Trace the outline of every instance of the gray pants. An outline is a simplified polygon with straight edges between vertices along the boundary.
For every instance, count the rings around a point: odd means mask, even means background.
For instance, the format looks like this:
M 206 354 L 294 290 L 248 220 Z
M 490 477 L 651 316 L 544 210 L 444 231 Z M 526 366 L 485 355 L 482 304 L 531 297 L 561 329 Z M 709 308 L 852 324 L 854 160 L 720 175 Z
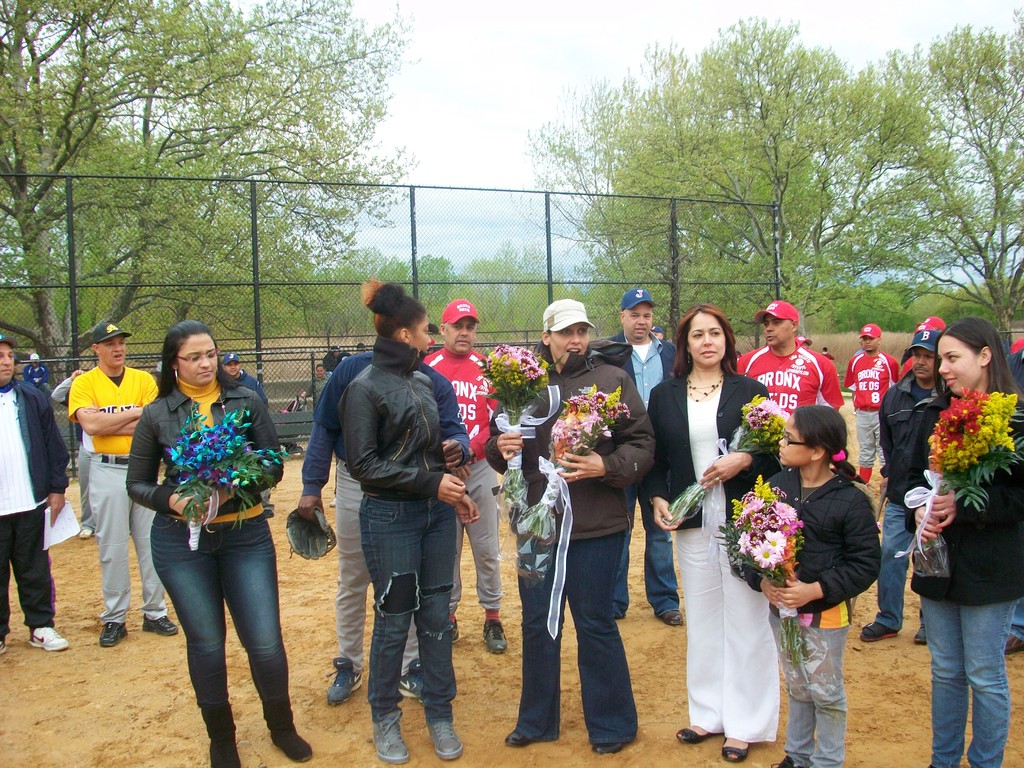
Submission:
M 340 656 L 352 662 L 355 672 L 360 673 L 363 668 L 367 592 L 370 584 L 370 577 L 362 550 L 359 515 L 363 495 L 358 483 L 351 476 L 344 461 L 337 463 L 335 499 L 338 564 L 338 588 L 335 601 L 336 619 L 336 631 Z M 407 673 L 410 663 L 420 657 L 414 622 L 411 622 L 403 658 L 402 673 Z
M 78 455 L 78 464 L 81 516 L 80 523 L 82 528 L 95 531 L 96 525 L 88 493 L 90 470 L 93 453 L 80 444 Z
M 858 462 L 858 467 L 873 468 L 876 456 L 881 460 L 884 467 L 884 460 L 880 448 L 879 411 L 856 410 L 855 415 L 856 432 L 859 447 Z
M 102 577 L 102 585 L 105 609 L 99 618 L 104 622 L 124 623 L 130 605 L 131 587 L 128 540 L 130 534 L 133 539 L 142 583 L 143 599 L 142 612 L 150 619 L 167 615 L 164 588 L 153 566 L 150 544 L 151 526 L 156 513 L 133 502 L 128 495 L 125 486 L 127 466 L 103 463 L 101 453 L 91 456 L 89 475 L 89 496 L 95 523 Z
M 497 482 L 496 473 L 484 459 L 470 466 L 470 474 L 466 481 L 467 493 L 477 504 L 480 514 L 479 520 L 467 526 L 456 520 L 457 538 L 453 588 L 449 605 L 449 613 L 454 614 L 462 596 L 462 582 L 460 564 L 465 536 L 463 530 L 468 535 L 474 559 L 477 581 L 477 594 L 480 605 L 486 610 L 499 610 L 503 594 L 500 569 L 500 545 L 498 533 L 498 508 L 493 489 Z

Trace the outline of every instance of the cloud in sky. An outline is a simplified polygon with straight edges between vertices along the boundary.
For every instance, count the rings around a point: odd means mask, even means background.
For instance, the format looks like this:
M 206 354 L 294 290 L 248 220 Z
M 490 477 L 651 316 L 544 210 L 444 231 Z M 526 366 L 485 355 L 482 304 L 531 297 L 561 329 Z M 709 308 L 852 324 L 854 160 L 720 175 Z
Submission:
M 701 51 L 738 20 L 757 16 L 784 23 L 797 22 L 806 45 L 831 48 L 854 68 L 879 59 L 889 50 L 924 46 L 959 25 L 990 27 L 1007 34 L 1013 31 L 1015 3 L 1004 0 L 865 0 L 861 3 L 825 4 L 818 0 L 695 2 L 684 0 L 635 0 L 631 3 L 602 0 L 522 0 L 515 4 L 457 0 L 417 0 L 400 4 L 399 11 L 411 24 L 410 43 L 401 72 L 392 82 L 394 98 L 378 136 L 382 148 L 405 147 L 417 163 L 404 182 L 416 184 L 524 189 L 534 188 L 534 174 L 528 154 L 527 134 L 556 119 L 566 93 L 586 91 L 594 82 L 605 80 L 617 85 L 628 72 L 639 73 L 646 49 L 654 43 L 680 45 L 690 56 Z M 394 17 L 395 5 L 384 0 L 353 0 L 354 13 L 374 25 Z

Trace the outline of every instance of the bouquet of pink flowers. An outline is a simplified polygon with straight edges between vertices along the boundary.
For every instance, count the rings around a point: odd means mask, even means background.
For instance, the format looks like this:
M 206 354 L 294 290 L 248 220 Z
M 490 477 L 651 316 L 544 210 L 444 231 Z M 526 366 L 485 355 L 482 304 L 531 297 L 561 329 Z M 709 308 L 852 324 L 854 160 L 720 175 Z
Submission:
M 721 528 L 731 562 L 735 565 L 751 568 L 777 586 L 783 586 L 787 580 L 795 578 L 796 556 L 803 544 L 803 522 L 799 519 L 795 508 L 783 502 L 781 490 L 770 486 L 759 476 L 753 490 L 733 502 L 733 519 Z M 795 608 L 781 608 L 780 650 L 794 666 L 801 664 L 804 657 L 804 645 Z
M 595 385 L 589 389 L 569 398 L 562 413 L 552 428 L 552 459 L 557 462 L 566 454 L 583 455 L 589 454 L 602 436 L 611 436 L 611 428 L 618 419 L 629 416 L 629 407 L 620 401 L 621 395 L 621 386 L 609 394 L 599 391 Z
M 741 408 L 742 422 L 735 432 L 730 443 L 730 450 L 751 453 L 764 453 L 778 455 L 780 443 L 785 431 L 785 425 L 790 414 L 769 398 L 758 395 Z
M 548 363 L 524 348 L 499 344 L 483 361 L 482 368 L 490 389 L 489 396 L 500 401 L 505 413 L 498 417 L 498 427 L 506 432 L 521 432 L 523 419 L 527 417 L 537 398 L 548 386 Z M 509 460 L 501 488 L 505 503 L 510 511 L 525 506 L 527 487 L 521 468 L 522 456 L 518 455 Z

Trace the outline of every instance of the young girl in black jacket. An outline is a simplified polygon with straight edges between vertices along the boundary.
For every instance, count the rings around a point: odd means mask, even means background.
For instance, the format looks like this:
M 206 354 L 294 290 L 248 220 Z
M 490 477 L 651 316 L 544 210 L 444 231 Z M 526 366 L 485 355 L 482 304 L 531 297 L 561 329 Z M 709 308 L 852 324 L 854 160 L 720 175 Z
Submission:
M 842 415 L 828 406 L 806 406 L 796 409 L 788 420 L 779 455 L 785 469 L 770 480 L 770 485 L 779 488 L 803 521 L 804 546 L 797 556 L 797 578 L 780 588 L 763 578 L 758 585 L 771 603 L 770 621 L 778 644 L 780 624 L 779 608 L 796 609 L 805 648 L 801 664 L 791 664 L 787 654 L 780 653 L 780 661 L 785 672 L 789 702 L 786 749 L 787 756 L 779 768 L 808 768 L 812 766 L 840 766 L 844 763 L 847 702 L 842 668 L 846 638 L 849 630 L 852 599 L 873 584 L 880 568 L 880 547 L 872 507 L 861 486 L 853 483 L 857 472 L 847 459 L 847 428 Z

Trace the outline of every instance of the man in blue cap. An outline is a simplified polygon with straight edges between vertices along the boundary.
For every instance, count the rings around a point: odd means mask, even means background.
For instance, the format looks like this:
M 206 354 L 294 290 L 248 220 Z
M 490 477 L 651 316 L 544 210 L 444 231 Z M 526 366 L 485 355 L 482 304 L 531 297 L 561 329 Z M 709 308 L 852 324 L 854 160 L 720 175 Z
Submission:
M 225 371 L 241 385 L 257 393 L 265 403 L 269 404 L 268 398 L 260 382 L 253 376 L 242 369 L 241 366 L 240 356 L 234 352 L 229 352 L 223 355 L 222 364 Z
M 672 343 L 657 338 L 653 333 L 653 298 L 647 289 L 636 287 L 625 292 L 621 301 L 620 321 L 623 331 L 611 340 L 621 342 L 628 342 L 632 347 L 632 354 L 623 362 L 623 367 L 634 381 L 646 408 L 652 388 L 669 376 L 674 364 L 676 349 Z M 679 609 L 678 585 L 674 565 L 671 535 L 656 525 L 650 500 L 641 495 L 640 500 L 642 522 L 645 530 L 645 547 L 644 568 L 646 596 L 656 616 L 671 627 L 683 625 L 683 617 Z M 629 604 L 628 581 L 630 533 L 628 531 L 616 581 L 613 609 L 617 618 L 624 618 Z M 627 488 L 627 504 L 631 512 L 635 509 L 639 486 L 634 485 Z

